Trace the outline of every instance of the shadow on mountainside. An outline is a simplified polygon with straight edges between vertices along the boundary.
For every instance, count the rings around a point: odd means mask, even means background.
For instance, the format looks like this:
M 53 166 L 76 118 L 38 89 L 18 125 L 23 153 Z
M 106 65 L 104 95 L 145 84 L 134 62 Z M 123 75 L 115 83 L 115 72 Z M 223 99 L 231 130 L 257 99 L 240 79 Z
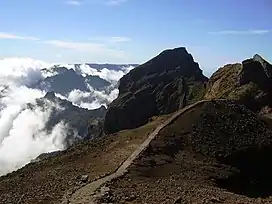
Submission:
M 269 161 L 272 155 L 272 133 L 267 124 L 254 113 L 243 106 L 231 101 L 209 101 L 197 106 L 182 115 L 161 131 L 146 150 L 128 169 L 128 174 L 111 182 L 107 185 L 111 191 L 110 197 L 102 197 L 100 202 L 123 203 L 130 203 L 125 200 L 132 198 L 134 203 L 203 203 L 251 203 L 257 203 L 256 198 L 262 198 L 265 203 L 271 203 L 272 187 L 272 166 Z
M 262 197 L 266 198 L 272 195 L 272 166 L 270 162 L 269 162 L 272 157 L 272 151 L 271 147 L 261 149 L 257 147 L 253 148 L 249 148 L 243 151 L 238 152 L 230 157 L 225 159 L 225 163 L 236 167 L 239 171 L 233 174 L 226 178 L 218 179 L 217 180 L 218 187 L 227 189 L 229 191 L 239 194 L 244 195 L 255 198 Z

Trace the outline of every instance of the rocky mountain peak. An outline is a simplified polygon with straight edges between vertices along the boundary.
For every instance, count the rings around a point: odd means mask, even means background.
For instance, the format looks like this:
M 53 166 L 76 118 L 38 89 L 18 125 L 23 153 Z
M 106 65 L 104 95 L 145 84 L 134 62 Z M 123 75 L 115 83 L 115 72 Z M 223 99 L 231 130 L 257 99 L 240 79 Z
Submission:
M 259 55 L 257 54 L 256 53 L 253 57 L 253 60 L 260 63 L 267 77 L 272 78 L 272 65 Z
M 164 50 L 158 55 L 145 63 L 130 71 L 130 73 L 121 78 L 120 83 L 119 90 L 121 94 L 127 92 L 130 88 L 134 89 L 134 85 L 140 85 L 138 84 L 146 81 L 152 83 L 160 83 L 160 80 L 151 80 L 153 79 L 157 79 L 159 78 L 154 76 L 159 74 L 161 79 L 166 80 L 170 79 L 174 77 L 180 77 L 180 76 L 184 77 L 193 78 L 199 81 L 205 81 L 208 79 L 202 74 L 202 70 L 199 67 L 198 63 L 195 62 L 191 54 L 187 52 L 186 48 L 182 47 L 177 48 Z M 172 77 L 162 77 L 167 75 Z M 143 79 L 146 78 L 146 80 Z
M 43 97 L 47 99 L 51 99 L 55 98 L 55 93 L 52 91 L 48 91 L 50 92 L 47 92 L 45 96 Z
M 204 84 L 207 80 L 199 66 L 193 59 L 192 55 L 187 52 L 186 48 L 182 47 L 165 50 L 155 57 L 143 64 L 137 67 L 132 70 L 120 80 L 119 89 L 119 96 L 110 106 L 107 112 L 105 123 L 105 132 L 114 132 L 123 129 L 137 127 L 147 122 L 150 117 L 161 114 L 170 113 L 175 111 L 185 106 L 198 98 L 202 93 Z
M 205 96 L 206 99 L 224 98 L 237 100 L 252 110 L 258 112 L 263 110 L 269 110 L 272 105 L 271 97 L 272 95 L 272 65 L 265 60 L 260 55 L 256 54 L 253 57 L 245 60 L 240 63 L 230 64 L 223 67 L 217 70 L 212 76 L 209 80 Z
M 180 64 L 185 62 L 186 61 L 193 62 L 194 60 L 192 56 L 187 50 L 185 47 L 177 47 L 179 48 L 169 49 L 165 50 L 162 52 L 156 57 L 152 60 L 159 60 L 163 61 L 168 60 L 174 60 L 174 63 L 180 63 Z
M 188 56 L 188 54 L 191 58 L 192 57 L 188 52 L 185 47 L 180 47 L 172 49 L 167 49 L 163 51 L 157 56 L 154 58 L 152 59 L 160 59 L 165 60 L 171 58 L 180 59 L 182 57 Z M 192 58 L 191 59 L 192 61 Z
M 265 88 L 270 88 L 272 84 L 271 77 L 272 79 L 272 65 L 270 64 L 259 55 L 255 54 L 252 58 L 242 61 L 242 68 L 240 72 L 239 73 L 239 84 L 241 85 L 249 83 L 251 81 L 256 82 L 254 83 L 259 84 L 262 88 L 267 89 Z

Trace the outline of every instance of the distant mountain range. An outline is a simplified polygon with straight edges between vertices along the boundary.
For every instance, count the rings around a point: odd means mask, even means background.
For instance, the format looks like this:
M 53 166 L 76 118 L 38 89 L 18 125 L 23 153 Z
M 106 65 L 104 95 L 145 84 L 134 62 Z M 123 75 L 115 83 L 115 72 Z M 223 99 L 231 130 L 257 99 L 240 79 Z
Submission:
M 57 74 L 52 76 L 46 77 L 46 78 L 39 81 L 31 86 L 33 88 L 39 89 L 45 91 L 51 91 L 65 95 L 75 89 L 77 89 L 86 92 L 89 90 L 90 85 L 93 89 L 102 90 L 111 85 L 110 82 L 100 78 L 99 76 L 94 76 L 88 75 L 84 77 L 83 76 L 78 74 L 72 69 L 68 69 L 64 67 L 60 67 L 54 70 L 57 71 Z
M 117 71 L 124 71 L 129 68 L 137 66 L 137 64 L 126 64 L 128 65 L 123 64 L 119 65 L 113 64 L 74 64 L 72 65 L 54 65 L 53 67 L 47 68 L 42 69 L 41 71 L 45 78 L 34 83 L 28 87 L 33 88 L 48 92 L 52 92 L 58 93 L 62 95 L 66 95 L 70 92 L 76 89 L 84 92 L 88 92 L 91 89 L 99 90 L 100 91 L 104 90 L 108 90 L 112 83 L 104 79 L 103 79 L 97 75 L 91 75 L 86 73 L 80 66 L 89 66 L 89 68 L 94 69 L 98 71 L 105 69 Z M 116 87 L 111 87 L 114 88 Z
M 140 65 L 138 64 L 101 64 L 89 63 L 84 64 L 87 65 L 91 67 L 92 68 L 99 70 L 101 70 L 105 68 L 112 70 L 117 70 L 115 71 L 122 70 L 127 67 L 136 67 Z M 75 66 L 77 66 L 76 64 Z
M 69 64 L 65 65 L 55 65 L 51 67 L 42 69 L 41 72 L 44 78 L 29 85 L 29 88 L 33 88 L 41 90 L 47 93 L 43 98 L 37 99 L 35 103 L 29 104 L 26 106 L 31 109 L 38 107 L 46 109 L 48 106 L 48 101 L 53 103 L 62 109 L 58 111 L 55 106 L 46 125 L 46 131 L 51 131 L 55 125 L 62 121 L 69 125 L 68 134 L 66 138 L 68 146 L 74 142 L 74 132 L 75 130 L 80 138 L 92 138 L 99 137 L 102 133 L 102 126 L 106 112 L 106 107 L 102 106 L 99 108 L 94 110 L 90 110 L 76 106 L 72 102 L 59 98 L 54 94 L 59 94 L 66 97 L 74 90 L 78 90 L 84 92 L 91 92 L 92 90 L 101 91 L 104 93 L 109 94 L 112 90 L 117 88 L 117 82 L 113 84 L 112 82 L 108 81 L 93 73 L 99 73 L 101 70 L 106 69 L 110 71 L 121 71 L 125 73 L 136 66 L 137 64 Z M 96 95 L 92 95 L 86 99 L 89 103 L 95 100 Z
M 44 78 L 30 85 L 29 87 L 41 90 L 47 93 L 43 98 L 37 99 L 35 103 L 31 104 L 28 104 L 28 108 L 36 108 L 37 106 L 43 108 L 48 108 L 48 101 L 53 103 L 63 110 L 58 110 L 55 106 L 46 125 L 46 131 L 51 131 L 55 125 L 62 121 L 69 125 L 68 134 L 66 138 L 68 146 L 75 141 L 74 134 L 75 130 L 80 138 L 93 138 L 98 137 L 102 134 L 102 130 L 104 119 L 106 112 L 106 107 L 102 106 L 98 109 L 90 110 L 76 106 L 72 102 L 59 98 L 54 94 L 59 94 L 66 97 L 71 91 L 76 90 L 84 92 L 90 92 L 93 90 L 102 91 L 108 95 L 112 90 L 117 88 L 118 84 L 114 84 L 96 75 L 89 74 L 88 72 L 98 73 L 102 70 L 105 69 L 117 71 L 122 71 L 124 73 L 138 65 L 136 64 L 68 64 L 66 65 L 55 65 L 51 67 L 42 69 L 41 72 L 43 74 Z M 97 97 L 92 95 L 87 99 L 83 99 L 92 102 Z

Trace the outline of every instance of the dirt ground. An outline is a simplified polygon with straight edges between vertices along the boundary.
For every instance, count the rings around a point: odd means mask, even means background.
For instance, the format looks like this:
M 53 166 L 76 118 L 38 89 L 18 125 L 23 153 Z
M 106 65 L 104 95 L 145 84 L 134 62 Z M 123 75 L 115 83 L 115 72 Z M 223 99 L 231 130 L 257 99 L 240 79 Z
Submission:
M 155 204 L 160 203 L 171 204 L 175 203 L 190 204 L 195 204 L 226 203 L 230 204 L 259 203 L 272 203 L 272 193 L 264 195 L 259 194 L 255 195 L 248 188 L 243 192 L 238 193 L 219 185 L 221 181 L 237 174 L 235 173 L 240 170 L 232 166 L 224 164 L 213 157 L 200 152 L 197 152 L 191 139 L 196 131 L 194 124 L 202 123 L 206 125 L 207 132 L 212 135 L 212 131 L 218 131 L 210 127 L 215 127 L 214 121 L 210 117 L 210 122 L 203 123 L 203 119 L 204 111 L 211 110 L 213 115 L 222 114 L 231 114 L 229 110 L 224 110 L 217 112 L 213 110 L 214 104 L 207 104 L 210 106 L 196 108 L 184 114 L 173 123 L 160 132 L 157 138 L 152 141 L 148 149 L 130 167 L 126 175 L 111 182 L 105 186 L 110 190 L 96 202 L 101 203 L 122 203 L 131 204 L 142 203 Z M 250 118 L 242 114 L 240 122 L 245 118 Z M 234 111 L 232 117 L 239 116 Z M 258 189 L 253 189 L 254 193 L 258 193 Z M 204 150 L 213 148 L 208 146 Z M 204 130 L 201 131 L 205 136 Z M 200 143 L 205 145 L 205 142 Z
M 0 178 L 0 204 L 46 204 L 59 203 L 66 194 L 71 192 L 87 183 L 81 181 L 82 175 L 88 175 L 88 183 L 115 171 L 119 166 L 145 139 L 152 130 L 165 119 L 169 117 L 168 115 L 160 117 L 154 118 L 154 120 L 142 127 L 131 130 L 125 130 L 115 134 L 107 136 L 99 140 L 93 141 L 86 141 L 76 145 L 62 152 L 59 152 L 56 156 L 45 159 L 39 162 L 27 164 L 24 168 Z

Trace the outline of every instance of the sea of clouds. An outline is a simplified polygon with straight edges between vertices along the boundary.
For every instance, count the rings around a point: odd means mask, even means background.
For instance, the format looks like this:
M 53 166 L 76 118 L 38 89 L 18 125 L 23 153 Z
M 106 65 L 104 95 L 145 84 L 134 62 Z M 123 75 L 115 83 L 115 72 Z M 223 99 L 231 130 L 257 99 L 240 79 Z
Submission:
M 61 112 L 61 108 L 57 105 L 49 101 L 46 102 L 47 108 L 42 110 L 38 105 L 31 109 L 27 105 L 27 103 L 35 104 L 35 99 L 43 97 L 46 93 L 40 90 L 29 88 L 30 85 L 46 77 L 41 69 L 53 66 L 45 62 L 28 58 L 8 58 L 0 60 L 0 176 L 18 169 L 22 167 L 41 154 L 65 149 L 65 141 L 67 125 L 62 122 L 56 125 L 50 133 L 45 131 L 45 127 L 54 106 Z M 133 67 L 125 67 L 120 70 L 110 70 L 106 68 L 99 70 L 94 69 L 86 65 L 80 65 L 80 71 L 82 75 L 98 75 L 99 77 L 111 82 L 112 86 L 108 90 L 98 91 L 89 86 L 89 92 L 83 92 L 79 90 L 74 90 L 65 96 L 58 94 L 56 96 L 70 101 L 77 106 L 89 109 L 94 109 L 98 108 L 102 105 L 107 105 L 118 96 L 117 82 L 125 74 L 130 71 Z M 66 67 L 76 69 L 71 65 L 62 65 Z

